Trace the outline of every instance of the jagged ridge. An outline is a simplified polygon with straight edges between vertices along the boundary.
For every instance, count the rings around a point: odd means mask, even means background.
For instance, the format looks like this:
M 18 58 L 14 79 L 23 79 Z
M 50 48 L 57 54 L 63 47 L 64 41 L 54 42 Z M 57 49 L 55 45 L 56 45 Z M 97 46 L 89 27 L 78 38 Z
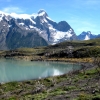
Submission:
M 49 18 L 47 13 L 43 10 L 41 10 L 36 14 L 27 15 L 29 14 L 18 14 L 14 13 L 8 14 L 9 13 L 0 12 L 0 47 L 1 47 L 0 49 L 12 49 L 22 47 L 28 47 L 41 46 L 49 44 L 54 44 L 67 40 L 72 40 L 76 39 L 76 35 L 74 31 L 71 27 L 66 21 L 62 21 L 58 23 L 57 23 Z M 35 38 L 40 38 L 41 42 L 37 39 Z M 39 41 L 34 41 L 34 39 L 38 40 Z M 37 37 L 35 37 L 35 36 L 37 32 Z M 31 32 L 31 36 L 30 34 Z M 30 44 L 29 42 L 30 40 Z M 38 45 L 35 45 L 36 44 Z

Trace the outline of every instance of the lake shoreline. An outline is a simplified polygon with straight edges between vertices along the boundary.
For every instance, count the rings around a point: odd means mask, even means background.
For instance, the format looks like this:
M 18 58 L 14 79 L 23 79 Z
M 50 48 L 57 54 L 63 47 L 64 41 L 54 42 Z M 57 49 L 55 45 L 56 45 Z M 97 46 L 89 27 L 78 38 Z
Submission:
M 98 71 L 95 69 L 98 69 L 94 66 L 89 66 L 93 63 L 93 59 L 91 58 L 51 58 L 45 59 L 47 58 L 42 58 L 42 60 L 38 59 L 37 58 L 41 58 L 38 56 L 36 59 L 32 59 L 32 58 L 28 56 L 29 57 L 24 56 L 26 57 L 21 56 L 23 57 L 10 57 L 10 59 L 30 61 L 43 61 L 58 62 L 62 62 L 80 64 L 85 64 L 83 65 L 88 66 L 85 70 L 83 67 L 83 69 L 76 71 L 70 72 L 66 74 L 55 76 L 53 76 L 45 78 L 30 80 L 21 81 L 17 82 L 11 82 L 0 84 L 0 89 L 1 87 L 0 94 L 0 99 L 3 100 L 18 100 L 16 99 L 20 100 L 25 99 L 25 100 L 29 99 L 40 100 L 56 100 L 61 99 L 66 100 L 71 100 L 76 98 L 76 100 L 78 100 L 84 96 L 85 99 L 89 98 L 90 99 L 91 97 L 91 100 L 94 98 L 100 98 L 100 86 L 99 88 L 100 80 L 100 76 L 98 76 Z M 95 80 L 95 84 L 94 82 Z M 87 89 L 88 87 L 88 91 Z
M 98 93 L 100 93 L 100 86 L 99 88 L 100 79 L 98 82 L 98 79 L 96 77 L 100 78 L 100 76 L 98 76 L 98 72 L 96 71 L 95 67 L 92 67 L 92 68 L 85 70 L 85 75 L 83 71 L 83 70 L 78 71 L 74 72 L 71 72 L 67 74 L 56 76 L 44 78 L 32 80 L 29 80 L 17 82 L 9 82 L 4 84 L 0 84 L 0 88 L 1 88 L 4 94 L 1 93 L 0 98 L 1 99 L 10 100 L 12 98 L 15 100 L 18 98 L 20 100 L 25 97 L 26 98 L 28 99 L 30 96 L 30 98 L 34 98 L 36 100 L 38 97 L 38 100 L 48 100 L 46 99 L 55 100 L 61 99 L 65 100 L 67 98 L 68 100 L 78 98 L 81 96 L 81 93 L 85 95 L 87 99 L 90 94 L 92 99 L 93 98 L 96 97 L 91 93 L 95 90 L 96 95 L 98 96 Z M 86 82 L 87 83 L 89 83 L 85 86 L 84 86 Z M 94 84 L 90 84 L 95 81 L 95 83 Z M 86 87 L 89 87 L 87 91 L 86 88 Z M 76 88 L 79 89 L 77 92 Z M 50 99 L 51 97 L 52 95 L 52 99 Z M 84 87 L 81 87 L 83 85 Z M 81 85 L 80 83 L 81 81 Z M 80 90 L 80 86 L 81 88 Z M 92 88 L 93 87 L 95 88 Z M 1 92 L 1 89 L 0 91 Z M 6 94 L 8 95 L 5 95 Z M 73 95 L 75 96 L 72 96 Z
M 82 62 L 87 62 L 92 63 L 94 59 L 90 57 L 85 58 L 87 57 L 81 58 L 75 58 L 61 57 L 63 58 L 59 57 L 59 58 L 54 57 L 50 57 L 38 56 L 10 56 L 6 57 L 2 56 L 1 58 L 0 56 L 1 60 L 2 58 L 9 59 L 21 60 L 30 61 L 54 61 L 67 62 L 71 62 L 75 63 Z

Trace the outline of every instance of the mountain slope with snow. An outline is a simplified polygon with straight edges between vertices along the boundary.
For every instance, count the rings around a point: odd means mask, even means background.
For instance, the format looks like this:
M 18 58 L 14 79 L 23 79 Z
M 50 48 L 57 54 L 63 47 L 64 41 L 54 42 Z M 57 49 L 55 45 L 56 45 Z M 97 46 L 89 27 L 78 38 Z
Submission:
M 44 10 L 40 10 L 37 14 L 32 14 L 30 15 L 26 14 L 22 14 L 10 13 L 12 14 L 5 13 L 0 11 L 0 49 L 12 49 L 22 47 L 27 47 L 41 46 L 49 44 L 54 44 L 67 40 L 75 40 L 77 38 L 75 33 L 73 29 L 71 27 L 66 21 L 62 21 L 58 23 L 57 23 L 51 19 L 48 15 Z M 40 38 L 41 42 L 37 39 L 39 41 L 33 41 L 37 38 L 35 37 Z M 29 46 L 28 46 L 29 40 L 31 45 Z M 34 45 L 37 43 L 39 45 Z M 25 45 L 26 44 L 28 45 Z
M 89 31 L 85 32 L 84 30 L 79 36 L 78 34 L 78 40 L 88 40 L 93 39 L 97 37 L 97 35 L 90 34 L 92 33 Z

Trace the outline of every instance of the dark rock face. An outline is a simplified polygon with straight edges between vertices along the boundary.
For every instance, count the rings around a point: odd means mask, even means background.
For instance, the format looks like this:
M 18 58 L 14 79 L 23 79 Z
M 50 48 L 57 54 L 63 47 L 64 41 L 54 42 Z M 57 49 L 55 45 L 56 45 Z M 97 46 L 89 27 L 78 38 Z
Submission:
M 28 18 L 24 18 L 17 17 L 19 18 L 14 17 L 11 15 L 6 15 L 5 13 L 1 13 L 0 16 L 0 48 L 1 50 L 8 49 L 13 49 L 21 47 L 30 47 L 43 46 L 47 46 L 49 44 L 54 44 L 67 40 L 75 40 L 77 38 L 75 33 L 73 29 L 71 27 L 66 21 L 62 21 L 58 23 L 57 23 L 53 21 L 49 18 L 47 13 L 43 10 L 40 10 L 36 16 L 32 15 Z
M 46 13 L 46 12 L 43 13 L 45 14 L 41 16 L 37 16 L 34 20 L 36 22 L 35 27 L 36 27 L 42 31 L 44 31 L 45 32 L 45 35 L 44 34 L 40 36 L 42 36 L 46 41 L 48 41 L 49 44 L 57 43 L 67 40 L 72 40 L 70 39 L 75 40 L 77 39 L 77 37 L 74 31 L 71 27 L 66 21 L 62 21 L 58 23 L 55 22 L 50 19 Z M 62 35 L 62 38 L 56 39 L 59 40 L 55 42 L 56 37 L 58 37 L 58 35 L 55 37 L 56 36 L 54 35 L 59 33 L 63 34 Z M 67 34 L 71 34 L 71 36 L 66 38 L 66 37 Z M 63 32 L 69 32 L 67 33 L 66 34 Z M 45 37 L 46 34 L 47 37 L 46 39 Z M 63 36 L 64 33 L 65 35 L 65 36 Z
M 98 34 L 96 38 L 100 38 L 100 34 Z
M 19 48 L 24 47 L 31 47 L 44 46 L 48 45 L 46 41 L 41 37 L 38 35 L 38 32 L 34 31 L 35 32 L 31 31 L 27 31 L 27 35 L 25 36 L 23 35 L 22 37 L 21 34 L 23 31 L 19 29 L 18 28 L 16 32 L 16 28 L 13 29 L 10 29 L 10 30 L 7 35 L 6 43 L 8 48 L 11 49 Z
M 33 47 L 42 46 L 46 46 L 49 44 L 39 35 L 38 31 L 34 30 L 26 30 L 23 26 L 19 26 L 18 23 L 18 22 L 21 23 L 25 23 L 26 26 L 27 24 L 27 26 L 31 24 L 32 24 L 30 20 L 17 19 L 17 20 L 12 18 L 11 20 L 7 22 L 6 20 L 2 20 L 0 23 L 0 27 L 1 25 L 0 30 L 0 49 L 3 50 L 10 49 L 14 49 L 22 47 Z
M 56 29 L 58 29 L 60 31 L 66 32 L 70 29 L 71 29 L 70 25 L 65 21 L 62 21 L 58 23 L 56 27 Z
M 9 29 L 7 21 L 3 18 L 5 20 L 1 20 L 0 23 L 0 48 L 3 49 L 7 49 L 6 42 L 6 38 L 7 34 L 9 31 Z

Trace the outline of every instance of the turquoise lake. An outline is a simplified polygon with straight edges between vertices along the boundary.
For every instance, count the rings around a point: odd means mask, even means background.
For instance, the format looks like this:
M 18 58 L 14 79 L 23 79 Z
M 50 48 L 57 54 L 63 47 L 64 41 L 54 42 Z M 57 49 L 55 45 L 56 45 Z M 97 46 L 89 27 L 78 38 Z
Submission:
M 82 68 L 78 65 L 64 62 L 52 62 L 42 61 L 44 62 L 38 61 L 25 61 L 21 60 L 20 62 L 20 60 L 4 59 L 0 59 L 0 83 L 10 82 L 15 81 L 20 81 L 34 79 L 38 79 L 51 76 L 61 75 L 67 73 L 71 71 L 74 71 L 80 69 Z

